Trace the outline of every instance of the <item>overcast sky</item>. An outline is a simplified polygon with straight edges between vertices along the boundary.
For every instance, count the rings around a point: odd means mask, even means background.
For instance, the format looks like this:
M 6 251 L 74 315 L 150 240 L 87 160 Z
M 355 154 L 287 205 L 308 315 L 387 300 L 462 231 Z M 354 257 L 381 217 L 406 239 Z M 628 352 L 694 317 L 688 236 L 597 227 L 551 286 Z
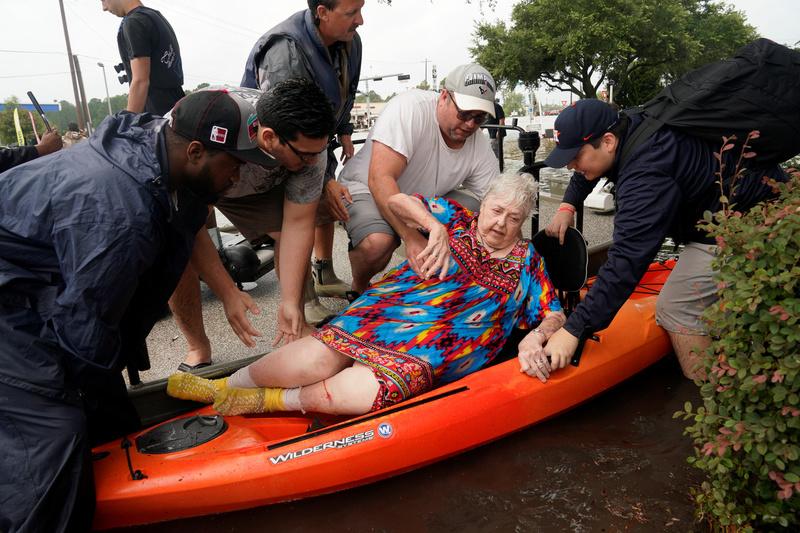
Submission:
M 469 4 L 462 0 L 394 0 L 392 6 L 367 0 L 363 13 L 366 24 L 359 30 L 364 46 L 362 77 L 401 73 L 411 74 L 411 81 L 405 84 L 389 80 L 370 83 L 370 88 L 383 95 L 413 87 L 425 78 L 426 63 L 430 82 L 432 66 L 436 65 L 440 81 L 453 66 L 470 61 L 468 48 L 472 43 L 471 35 L 476 21 L 509 20 L 514 0 L 498 0 L 494 10 L 473 0 Z M 147 0 L 143 4 L 162 12 L 174 27 L 181 47 L 186 87 L 190 89 L 203 82 L 215 84 L 239 84 L 245 60 L 253 44 L 262 33 L 294 12 L 307 6 L 304 0 Z M 63 99 L 73 100 L 58 0 L 0 0 L 0 65 L 0 100 L 13 95 L 27 102 L 26 91 L 31 90 L 42 103 Z M 99 61 L 105 63 L 110 95 L 127 92 L 127 87 L 119 84 L 111 67 L 120 62 L 115 38 L 120 19 L 102 11 L 100 0 L 64 0 L 73 53 L 79 56 L 87 98 L 105 98 L 105 90 Z M 749 22 L 764 36 L 783 43 L 792 44 L 800 40 L 800 0 L 737 0 L 728 2 L 744 12 Z M 545 99 L 556 103 L 562 96 L 553 95 Z

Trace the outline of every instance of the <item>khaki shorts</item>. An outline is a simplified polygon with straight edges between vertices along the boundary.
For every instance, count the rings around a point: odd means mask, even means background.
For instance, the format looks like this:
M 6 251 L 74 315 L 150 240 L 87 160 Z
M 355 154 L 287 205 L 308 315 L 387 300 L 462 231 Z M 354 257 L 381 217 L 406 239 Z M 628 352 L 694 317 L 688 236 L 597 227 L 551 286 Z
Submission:
M 657 301 L 656 314 L 656 323 L 670 332 L 687 335 L 708 335 L 707 327 L 702 318 L 703 311 L 718 300 L 717 286 L 711 264 L 717 252 L 717 246 L 693 242 L 686 245 L 679 256 L 676 265 L 662 289 Z
M 233 198 L 221 198 L 215 205 L 246 239 L 252 242 L 260 240 L 268 234 L 281 231 L 283 218 L 283 206 L 285 195 L 285 184 L 282 183 L 264 193 L 256 194 Z M 323 194 L 317 210 L 315 225 L 320 226 L 333 221 Z
M 369 235 L 375 233 L 382 233 L 397 237 L 396 233 L 389 223 L 384 219 L 375 203 L 372 195 L 367 193 L 352 195 L 352 203 L 348 205 L 350 219 L 344 224 L 349 236 L 351 249 L 357 247 L 361 241 Z M 454 190 L 445 194 L 444 197 L 457 201 L 464 207 L 474 212 L 480 207 L 480 201 L 467 191 L 461 190 Z

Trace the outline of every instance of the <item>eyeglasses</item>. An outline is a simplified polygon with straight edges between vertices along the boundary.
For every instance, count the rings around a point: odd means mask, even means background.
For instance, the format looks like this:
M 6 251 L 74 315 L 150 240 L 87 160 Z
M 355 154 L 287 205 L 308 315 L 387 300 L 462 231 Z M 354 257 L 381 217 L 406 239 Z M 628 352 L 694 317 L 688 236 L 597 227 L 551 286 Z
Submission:
M 476 126 L 480 126 L 484 124 L 488 119 L 488 113 L 484 112 L 476 112 L 472 113 L 461 110 L 456 103 L 450 91 L 446 91 L 456 110 L 457 114 L 457 118 L 461 121 L 465 122 L 473 121 Z
M 325 149 L 319 152 L 307 152 L 296 149 L 288 140 L 280 135 L 278 136 L 282 143 L 286 144 L 299 159 L 306 163 L 312 163 Z

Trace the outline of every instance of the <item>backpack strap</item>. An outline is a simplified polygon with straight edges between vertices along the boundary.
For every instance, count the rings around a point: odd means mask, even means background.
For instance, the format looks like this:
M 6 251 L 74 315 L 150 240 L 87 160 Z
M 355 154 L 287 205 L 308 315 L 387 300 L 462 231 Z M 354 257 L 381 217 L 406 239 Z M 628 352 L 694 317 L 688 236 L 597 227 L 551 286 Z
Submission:
M 621 169 L 624 167 L 634 150 L 642 144 L 665 124 L 664 122 L 646 114 L 644 108 L 640 107 L 622 111 L 630 117 L 639 114 L 644 114 L 644 119 L 630 136 L 626 139 L 621 151 L 617 168 Z

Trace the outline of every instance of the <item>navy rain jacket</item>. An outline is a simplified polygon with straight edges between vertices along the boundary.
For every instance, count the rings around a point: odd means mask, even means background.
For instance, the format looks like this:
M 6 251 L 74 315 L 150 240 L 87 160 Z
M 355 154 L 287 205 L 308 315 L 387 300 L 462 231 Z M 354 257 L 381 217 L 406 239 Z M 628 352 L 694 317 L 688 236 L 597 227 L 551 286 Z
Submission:
M 206 205 L 183 192 L 170 195 L 165 140 L 162 130 L 167 120 L 147 114 L 122 113 L 106 119 L 88 141 L 17 167 L 0 175 L 0 382 L 52 397 L 71 400 L 87 374 L 117 372 L 136 355 L 174 288 L 189 259 L 196 232 L 202 227 L 207 215 Z
M 706 210 L 713 212 L 720 210 L 720 190 L 716 173 L 720 167 L 713 154 L 721 148 L 669 127 L 663 127 L 634 150 L 622 168 L 612 168 L 608 176 L 616 185 L 617 212 L 614 221 L 613 244 L 609 250 L 607 261 L 600 270 L 594 284 L 566 322 L 565 329 L 578 338 L 585 337 L 608 326 L 620 308 L 629 297 L 655 257 L 665 237 L 670 236 L 681 242 L 713 242 L 695 226 Z M 776 165 L 765 169 L 749 172 L 739 181 L 734 201 L 738 211 L 747 211 L 760 201 L 775 196 L 771 188 L 761 180 L 765 176 L 784 182 L 788 176 Z M 575 206 L 581 205 L 596 183 L 575 172 L 562 200 Z M 627 132 L 617 150 L 617 159 L 624 144 L 642 120 L 641 115 L 633 115 Z M 734 155 L 729 150 L 725 168 L 731 174 L 735 166 Z

